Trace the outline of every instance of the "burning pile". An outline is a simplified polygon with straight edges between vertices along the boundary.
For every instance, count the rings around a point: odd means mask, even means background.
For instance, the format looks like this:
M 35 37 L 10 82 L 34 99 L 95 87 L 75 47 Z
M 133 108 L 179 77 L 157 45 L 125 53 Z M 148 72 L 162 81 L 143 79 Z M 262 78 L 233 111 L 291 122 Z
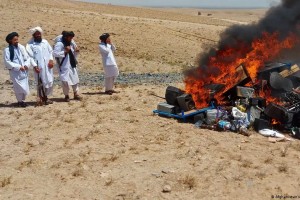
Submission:
M 221 34 L 221 39 L 217 46 L 211 48 L 205 53 L 200 55 L 197 67 L 185 72 L 185 94 L 174 88 L 168 88 L 166 94 L 167 103 L 159 104 L 158 113 L 174 117 L 185 115 L 179 111 L 189 111 L 194 105 L 198 110 L 195 114 L 194 119 L 198 127 L 222 131 L 229 130 L 249 136 L 247 129 L 251 124 L 261 135 L 283 136 L 277 132 L 273 132 L 270 128 L 290 130 L 300 126 L 300 69 L 298 65 L 300 50 L 300 0 L 282 0 L 281 4 L 270 9 L 264 18 L 255 24 L 247 25 L 235 25 L 230 27 Z M 294 91 L 295 87 L 299 87 L 299 91 Z M 297 135 L 300 139 L 299 127 Z
M 250 47 L 241 42 L 238 46 L 233 48 L 227 47 L 216 52 L 217 55 L 210 57 L 207 64 L 191 71 L 194 73 L 188 72 L 185 80 L 186 86 L 186 92 L 192 94 L 198 108 L 207 106 L 207 99 L 209 99 L 209 90 L 205 87 L 211 83 L 217 84 L 221 84 L 225 86 L 222 91 L 227 91 L 239 83 L 241 77 L 236 75 L 237 68 L 241 63 L 246 68 L 245 70 L 249 75 L 251 79 L 251 84 L 252 86 L 258 82 L 257 76 L 259 71 L 264 68 L 266 62 L 276 59 L 280 54 L 280 53 L 286 49 L 292 49 L 299 41 L 295 34 L 291 34 L 286 38 L 280 41 L 278 32 L 271 34 L 265 32 L 261 39 L 254 40 Z M 219 93 L 215 95 L 215 98 L 221 102 L 222 100 L 222 94 L 220 90 Z M 263 96 L 270 99 L 270 96 L 265 96 L 266 94 L 260 94 Z
M 214 97 L 220 102 L 222 102 L 223 92 L 228 90 L 233 87 L 238 83 L 239 76 L 235 76 L 237 66 L 242 64 L 245 68 L 251 79 L 250 85 L 254 86 L 258 81 L 258 72 L 263 69 L 267 63 L 277 61 L 281 59 L 297 61 L 299 56 L 294 54 L 299 51 L 300 35 L 300 1 L 296 0 L 283 0 L 279 6 L 271 8 L 263 19 L 256 24 L 246 25 L 237 25 L 230 27 L 221 34 L 221 39 L 217 47 L 212 48 L 205 53 L 201 55 L 198 63 L 198 67 L 187 72 L 185 78 L 186 92 L 192 95 L 197 107 L 197 108 L 206 107 L 212 92 L 216 92 Z M 224 85 L 223 89 L 218 91 L 211 91 L 206 89 L 208 84 L 219 84 Z M 269 96 L 270 91 L 264 91 L 259 95 L 266 97 L 270 102 L 275 100 Z

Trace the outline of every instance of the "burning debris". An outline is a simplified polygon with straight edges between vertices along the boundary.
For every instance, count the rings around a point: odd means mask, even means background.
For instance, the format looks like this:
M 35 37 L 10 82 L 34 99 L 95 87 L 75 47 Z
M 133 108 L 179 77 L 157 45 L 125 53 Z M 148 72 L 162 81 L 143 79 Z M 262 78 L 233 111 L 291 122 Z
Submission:
M 270 9 L 264 18 L 255 24 L 247 25 L 234 25 L 223 32 L 217 46 L 210 49 L 205 53 L 201 54 L 198 63 L 198 67 L 185 72 L 185 92 L 173 88 L 166 91 L 167 104 L 159 105 L 157 111 L 166 112 L 175 116 L 180 112 L 183 117 L 185 112 L 192 110 L 196 106 L 198 112 L 194 112 L 195 120 L 197 117 L 197 126 L 201 128 L 207 128 L 215 130 L 229 130 L 248 135 L 247 127 L 253 125 L 256 131 L 261 131 L 261 135 L 268 135 L 266 129 L 276 128 L 282 130 L 293 130 L 294 135 L 299 134 L 299 130 L 293 127 L 300 127 L 300 94 L 294 88 L 300 87 L 300 67 L 296 64 L 281 62 L 288 60 L 294 63 L 299 62 L 300 42 L 300 0 L 282 0 L 281 4 Z

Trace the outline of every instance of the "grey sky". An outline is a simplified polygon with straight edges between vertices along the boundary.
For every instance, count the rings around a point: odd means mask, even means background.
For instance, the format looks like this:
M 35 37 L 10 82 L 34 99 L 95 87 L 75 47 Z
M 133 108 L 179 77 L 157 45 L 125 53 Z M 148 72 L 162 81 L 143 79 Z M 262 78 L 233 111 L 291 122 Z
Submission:
M 160 6 L 181 7 L 233 7 L 247 7 L 245 8 L 254 7 L 269 7 L 271 3 L 280 1 L 278 0 L 83 0 L 85 1 L 103 3 L 109 3 L 117 5 L 143 6 Z

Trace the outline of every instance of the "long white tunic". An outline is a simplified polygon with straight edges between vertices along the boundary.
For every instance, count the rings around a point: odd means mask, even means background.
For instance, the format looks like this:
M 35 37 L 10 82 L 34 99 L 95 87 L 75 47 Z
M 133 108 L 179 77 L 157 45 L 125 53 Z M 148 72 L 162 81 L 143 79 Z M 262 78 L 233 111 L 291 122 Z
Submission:
M 51 88 L 53 85 L 53 79 L 54 81 L 53 74 L 53 69 L 50 69 L 48 66 L 49 61 L 54 59 L 53 58 L 53 52 L 52 48 L 48 42 L 48 41 L 43 39 L 41 43 L 36 43 L 33 39 L 31 40 L 30 40 L 26 46 L 26 50 L 27 50 L 29 56 L 31 57 L 33 66 L 38 66 L 40 70 L 40 71 L 39 75 L 45 88 Z M 38 81 L 38 74 L 34 71 L 34 76 L 37 83 Z
M 69 85 L 75 85 L 79 83 L 79 79 L 77 69 L 72 67 L 70 63 L 70 61 L 69 54 L 65 55 L 64 49 L 64 44 L 61 42 L 57 42 L 54 47 L 53 54 L 54 57 L 58 58 L 59 61 L 58 66 L 59 76 L 61 81 L 68 82 Z M 77 57 L 77 53 L 75 52 L 75 48 L 73 44 L 71 46 L 71 50 L 73 53 L 75 58 Z M 62 61 L 64 57 L 66 57 L 60 67 L 59 66 Z
M 31 61 L 31 60 L 26 51 L 24 46 L 20 44 L 18 44 L 18 48 L 14 47 L 14 57 L 12 62 L 10 59 L 10 52 L 8 47 L 5 48 L 3 53 L 4 57 L 4 62 L 5 66 L 9 71 L 10 77 L 13 83 L 13 88 L 15 93 L 28 95 L 29 93 L 28 72 L 29 71 L 22 71 L 19 69 L 23 66 L 25 66 L 30 67 Z
M 113 52 L 116 50 L 115 46 L 110 44 L 100 43 L 99 46 L 99 50 L 102 57 L 102 61 L 104 69 L 105 77 L 115 77 L 119 75 L 119 72 L 115 57 L 114 56 Z

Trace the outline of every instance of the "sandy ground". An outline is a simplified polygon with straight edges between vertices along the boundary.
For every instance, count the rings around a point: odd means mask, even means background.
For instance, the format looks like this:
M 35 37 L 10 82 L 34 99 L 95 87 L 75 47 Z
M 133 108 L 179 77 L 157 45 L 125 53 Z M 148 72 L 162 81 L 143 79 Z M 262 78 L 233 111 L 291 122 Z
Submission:
M 205 199 L 271 199 L 271 195 L 299 195 L 300 177 L 300 142 L 269 143 L 267 139 L 255 133 L 250 138 L 232 133 L 222 133 L 194 128 L 193 124 L 185 123 L 153 115 L 152 111 L 161 100 L 151 95 L 155 94 L 163 96 L 166 85 L 119 85 L 117 89 L 122 93 L 111 96 L 101 95 L 102 86 L 80 88 L 84 98 L 83 102 L 72 101 L 68 103 L 60 101 L 63 95 L 59 86 L 55 87 L 53 99 L 55 103 L 49 106 L 35 107 L 36 93 L 33 89 L 27 101 L 32 105 L 26 109 L 16 108 L 11 104 L 16 101 L 1 59 L 0 79 L 0 199 L 37 199 L 68 199 L 91 200 L 172 199 L 192 200 Z M 122 72 L 179 72 L 196 58 L 197 54 L 204 50 L 200 46 L 218 41 L 218 34 L 235 21 L 248 23 L 260 17 L 252 17 L 247 20 L 247 12 L 258 12 L 261 17 L 265 11 L 232 11 L 228 14 L 216 10 L 211 17 L 194 15 L 184 9 L 182 11 L 134 8 L 63 1 L 42 1 L 0 0 L 2 22 L 0 26 L 0 38 L 5 38 L 6 33 L 17 30 L 21 35 L 20 42 L 24 44 L 30 37 L 27 31 L 31 26 L 41 25 L 45 30 L 45 38 L 50 40 L 64 29 L 75 30 L 77 41 L 82 50 L 80 60 L 82 72 L 102 72 L 100 60 L 97 49 L 98 37 L 102 32 L 112 32 L 114 41 L 119 48 L 117 58 Z M 2 39 L 0 43 L 1 49 L 7 45 Z M 175 86 L 182 87 L 182 83 L 174 83 Z M 164 187 L 171 192 L 163 193 Z

